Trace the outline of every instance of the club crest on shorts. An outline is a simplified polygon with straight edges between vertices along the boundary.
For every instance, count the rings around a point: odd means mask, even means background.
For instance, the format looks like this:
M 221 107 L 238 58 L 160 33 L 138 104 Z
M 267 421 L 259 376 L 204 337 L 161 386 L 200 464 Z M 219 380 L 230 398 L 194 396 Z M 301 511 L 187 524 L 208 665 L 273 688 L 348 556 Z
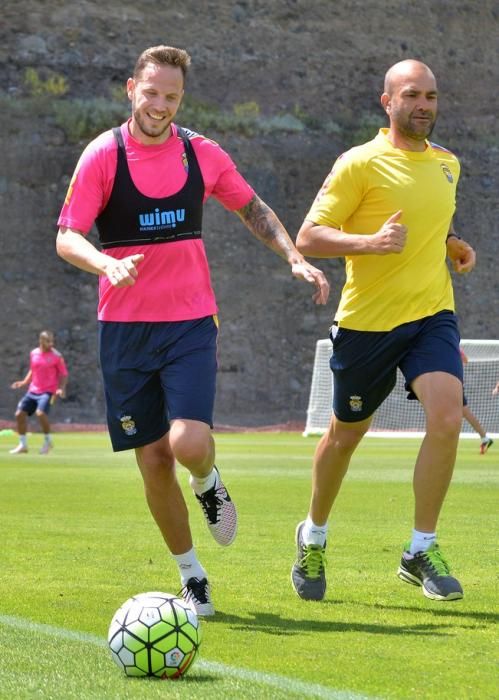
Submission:
M 363 405 L 362 397 L 357 395 L 352 395 L 349 400 L 350 410 L 353 412 L 358 412 L 362 411 Z
M 131 436 L 137 434 L 137 429 L 134 421 L 131 416 L 126 415 L 120 418 L 121 425 L 126 435 Z

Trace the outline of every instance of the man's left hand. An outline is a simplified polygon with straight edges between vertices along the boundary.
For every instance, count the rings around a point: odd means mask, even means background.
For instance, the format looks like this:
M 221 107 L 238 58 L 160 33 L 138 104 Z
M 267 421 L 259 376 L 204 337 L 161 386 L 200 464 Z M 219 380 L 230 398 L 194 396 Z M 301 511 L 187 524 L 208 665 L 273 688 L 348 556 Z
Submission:
M 473 248 L 463 240 L 451 235 L 447 241 L 447 255 L 452 263 L 454 271 L 461 274 L 469 272 L 475 267 L 476 261 L 476 254 Z
M 298 263 L 293 263 L 291 268 L 293 276 L 315 285 L 316 290 L 312 298 L 316 304 L 325 305 L 328 299 L 330 289 L 329 284 L 323 272 L 305 261 Z

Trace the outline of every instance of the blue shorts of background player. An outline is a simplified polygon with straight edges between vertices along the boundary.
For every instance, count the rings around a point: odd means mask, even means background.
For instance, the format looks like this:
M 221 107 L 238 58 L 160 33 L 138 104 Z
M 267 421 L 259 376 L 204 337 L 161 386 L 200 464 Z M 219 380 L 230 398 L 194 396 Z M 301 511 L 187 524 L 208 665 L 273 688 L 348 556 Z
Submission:
M 104 383 L 108 424 L 113 450 L 119 451 L 141 447 L 157 441 L 170 430 L 170 421 L 181 418 L 200 421 L 213 427 L 213 413 L 216 387 L 218 326 L 215 318 L 211 316 L 199 319 L 176 322 L 101 322 L 99 340 L 101 365 Z
M 36 394 L 31 392 L 27 392 L 18 403 L 17 410 L 25 412 L 29 416 L 33 415 L 37 411 L 43 413 L 48 414 L 50 410 L 52 394 L 48 392 L 40 394 Z
M 450 311 L 443 311 L 434 315 L 401 325 L 388 332 L 357 331 L 333 326 L 331 330 L 331 339 L 333 343 L 333 352 L 330 363 L 334 379 L 333 406 L 334 413 L 339 420 L 346 422 L 361 421 L 371 416 L 392 391 L 396 382 L 396 373 L 398 367 L 404 376 L 409 399 L 417 398 L 409 387 L 418 376 L 431 372 L 448 372 L 463 382 L 463 368 L 459 348 L 460 336 L 455 314 Z

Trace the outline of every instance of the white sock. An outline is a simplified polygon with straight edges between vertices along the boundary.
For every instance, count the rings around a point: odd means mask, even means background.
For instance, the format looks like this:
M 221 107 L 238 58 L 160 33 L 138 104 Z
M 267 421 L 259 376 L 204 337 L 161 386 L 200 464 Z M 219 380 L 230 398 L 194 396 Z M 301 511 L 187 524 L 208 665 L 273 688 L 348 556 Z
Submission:
M 172 555 L 176 562 L 180 572 L 181 584 L 184 585 L 190 578 L 195 577 L 199 579 L 206 578 L 206 572 L 198 560 L 194 548 L 191 548 L 188 552 L 178 555 Z
M 301 535 L 304 543 L 307 544 L 312 544 L 324 546 L 326 539 L 328 529 L 328 525 L 327 523 L 321 526 L 316 526 L 308 514 L 303 527 Z
M 19 441 L 22 446 L 22 447 L 27 448 L 27 436 L 25 435 L 19 435 Z
M 481 437 L 481 443 L 485 443 L 486 442 L 490 439 L 488 435 L 486 433 L 482 439 Z
M 218 485 L 218 474 L 216 469 L 212 467 L 212 471 L 205 477 L 200 478 L 192 475 L 190 477 L 189 482 L 192 488 L 197 495 L 200 495 L 205 492 Z
M 412 534 L 412 538 L 409 551 L 411 555 L 413 555 L 419 552 L 423 552 L 427 551 L 432 544 L 436 542 L 436 532 L 431 533 L 421 532 L 413 529 Z
M 50 443 L 51 443 L 51 435 L 48 433 L 49 434 L 45 434 L 44 439 L 45 444 Z

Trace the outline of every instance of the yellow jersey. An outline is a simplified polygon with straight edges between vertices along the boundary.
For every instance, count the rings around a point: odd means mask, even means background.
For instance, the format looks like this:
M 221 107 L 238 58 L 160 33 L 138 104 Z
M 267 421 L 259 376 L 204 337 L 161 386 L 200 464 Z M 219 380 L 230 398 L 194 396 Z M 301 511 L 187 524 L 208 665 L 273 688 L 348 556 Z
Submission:
M 388 331 L 399 325 L 431 315 L 445 309 L 454 311 L 453 289 L 446 261 L 446 241 L 456 204 L 456 189 L 460 171 L 459 161 L 451 152 L 428 141 L 424 152 L 406 151 L 393 146 L 387 138 L 388 129 L 382 129 L 373 140 L 351 149 L 338 158 L 317 196 L 306 218 L 314 223 L 339 229 L 346 233 L 369 235 L 377 232 L 388 218 L 401 209 L 402 215 L 398 222 L 406 225 L 408 230 L 405 248 L 401 254 L 346 256 L 346 280 L 335 319 L 339 326 L 355 330 Z

